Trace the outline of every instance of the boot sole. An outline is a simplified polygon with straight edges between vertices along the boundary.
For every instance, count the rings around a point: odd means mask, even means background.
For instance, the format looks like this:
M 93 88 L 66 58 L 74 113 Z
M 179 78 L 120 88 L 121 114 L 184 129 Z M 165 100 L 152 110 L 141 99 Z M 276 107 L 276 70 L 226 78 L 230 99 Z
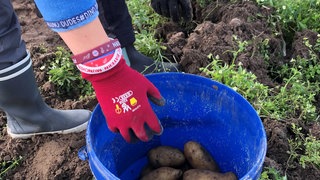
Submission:
M 14 139 L 26 139 L 30 138 L 34 136 L 40 135 L 55 134 L 63 134 L 78 133 L 83 131 L 87 129 L 88 122 L 86 122 L 78 126 L 68 129 L 56 131 L 46 132 L 33 133 L 23 134 L 17 134 L 11 133 L 11 131 L 8 126 L 7 128 L 7 132 L 10 137 Z

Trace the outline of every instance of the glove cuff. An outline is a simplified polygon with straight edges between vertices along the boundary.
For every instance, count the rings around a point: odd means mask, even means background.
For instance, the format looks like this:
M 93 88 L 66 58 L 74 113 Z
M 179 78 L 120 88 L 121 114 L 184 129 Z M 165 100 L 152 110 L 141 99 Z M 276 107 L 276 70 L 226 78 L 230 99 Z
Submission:
M 126 67 L 130 68 L 125 62 L 125 61 L 122 57 L 119 61 L 119 62 L 115 67 L 108 71 L 103 72 L 98 74 L 90 74 L 83 72 L 81 72 L 81 74 L 82 78 L 87 80 L 90 81 L 93 85 L 96 82 L 103 80 L 104 80 L 111 77 L 119 72 L 124 71 L 124 70 Z

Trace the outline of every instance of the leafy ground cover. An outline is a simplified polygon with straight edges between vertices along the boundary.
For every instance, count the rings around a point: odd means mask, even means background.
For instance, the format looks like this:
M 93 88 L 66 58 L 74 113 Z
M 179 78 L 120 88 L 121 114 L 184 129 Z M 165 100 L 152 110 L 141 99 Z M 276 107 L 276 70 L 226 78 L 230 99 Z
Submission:
M 193 1 L 194 17 L 192 22 L 175 24 L 153 13 L 148 5 L 148 0 L 131 0 L 127 2 L 132 15 L 137 37 L 136 46 L 140 51 L 160 61 L 179 62 L 184 72 L 201 75 L 226 84 L 244 96 L 255 108 L 259 114 L 266 130 L 268 141 L 268 148 L 261 179 L 318 179 L 320 175 L 320 119 L 319 115 L 320 103 L 319 85 L 320 81 L 320 23 L 320 0 L 296 1 L 283 0 L 279 1 L 268 0 L 246 1 L 217 1 L 199 0 Z M 42 94 L 45 100 L 50 106 L 61 109 L 86 108 L 92 110 L 97 103 L 92 90 L 85 81 L 82 81 L 77 71 L 69 59 L 70 55 L 62 41 L 44 25 L 43 20 L 36 17 L 34 6 L 30 1 L 13 0 L 16 11 L 20 19 L 23 30 L 23 36 L 32 55 L 35 74 Z M 77 156 L 77 150 L 85 144 L 85 134 L 39 136 L 28 140 L 12 140 L 7 136 L 5 127 L 6 119 L 2 112 L 0 123 L 0 155 L 1 169 L 0 178 L 7 179 L 91 179 L 92 176 L 87 163 L 80 160 Z M 62 61 L 71 63 L 61 64 Z

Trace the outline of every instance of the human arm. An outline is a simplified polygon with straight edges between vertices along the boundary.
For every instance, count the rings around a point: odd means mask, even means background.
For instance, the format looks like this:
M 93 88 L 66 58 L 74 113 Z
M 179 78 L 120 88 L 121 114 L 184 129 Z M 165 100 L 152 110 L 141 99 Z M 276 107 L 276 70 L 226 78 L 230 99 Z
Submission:
M 120 132 L 126 141 L 131 142 L 137 138 L 143 141 L 147 141 L 151 139 L 154 134 L 158 135 L 162 133 L 162 127 L 151 107 L 149 103 L 148 98 L 158 105 L 163 105 L 164 101 L 156 87 L 142 75 L 125 64 L 121 51 L 121 46 L 113 49 L 108 53 L 99 52 L 99 56 L 96 57 L 90 52 L 90 58 L 84 62 L 76 63 L 82 75 L 82 77 L 90 81 L 96 93 L 96 95 L 106 119 L 109 129 L 113 132 Z M 95 10 L 95 1 L 87 0 L 81 2 L 73 0 L 63 0 L 55 1 L 56 5 L 52 5 L 52 1 L 35 0 L 36 4 L 48 25 L 53 30 L 57 32 L 71 50 L 75 57 L 85 58 L 81 54 L 88 51 L 91 52 L 101 45 L 110 42 L 110 40 L 103 28 Z M 87 12 L 91 15 L 77 21 L 78 16 Z M 70 23 L 70 26 L 64 26 L 68 20 L 73 20 L 74 24 Z M 122 101 L 119 101 L 120 97 Z

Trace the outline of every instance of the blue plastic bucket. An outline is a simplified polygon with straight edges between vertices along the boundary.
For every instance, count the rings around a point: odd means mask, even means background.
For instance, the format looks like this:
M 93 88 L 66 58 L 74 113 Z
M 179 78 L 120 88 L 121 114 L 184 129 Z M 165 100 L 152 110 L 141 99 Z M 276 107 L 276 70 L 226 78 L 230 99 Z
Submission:
M 166 100 L 166 105 L 162 107 L 154 105 L 153 108 L 161 122 L 164 128 L 163 135 L 154 137 L 149 143 L 141 142 L 133 144 L 127 144 L 119 134 L 115 134 L 109 131 L 105 122 L 105 118 L 98 104 L 95 109 L 89 122 L 86 134 L 86 146 L 84 150 L 79 151 L 79 157 L 83 159 L 87 158 L 92 172 L 96 179 L 100 180 L 109 179 L 133 180 L 138 178 L 142 169 L 147 163 L 146 153 L 152 148 L 162 145 L 166 145 L 178 148 L 182 150 L 184 143 L 190 140 L 198 141 L 201 144 L 208 150 L 217 162 L 223 172 L 233 171 L 240 179 L 258 179 L 261 173 L 267 147 L 265 131 L 262 123 L 255 109 L 239 94 L 230 88 L 222 84 L 201 76 L 181 73 L 158 73 L 146 76 L 160 91 Z

